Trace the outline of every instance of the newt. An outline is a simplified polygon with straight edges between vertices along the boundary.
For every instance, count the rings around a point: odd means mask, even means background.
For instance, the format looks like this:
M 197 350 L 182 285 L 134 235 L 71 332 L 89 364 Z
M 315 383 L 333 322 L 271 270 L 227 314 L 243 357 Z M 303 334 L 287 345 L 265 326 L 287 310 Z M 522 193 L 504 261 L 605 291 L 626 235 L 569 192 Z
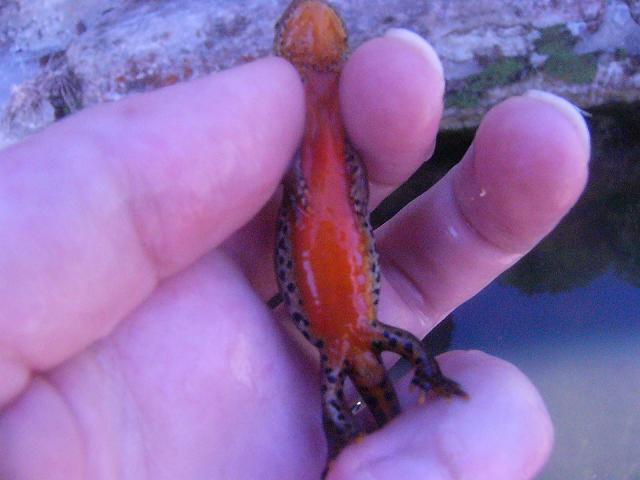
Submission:
M 338 93 L 341 70 L 348 51 L 346 28 L 338 13 L 323 0 L 293 0 L 277 23 L 274 45 L 275 53 L 293 63 L 303 81 L 306 107 L 306 116 L 302 143 L 284 182 L 283 201 L 278 215 L 275 260 L 275 269 L 281 295 L 293 321 L 304 337 L 319 350 L 322 376 L 321 393 L 324 427 L 329 447 L 329 461 L 360 433 L 343 389 L 348 376 L 380 428 L 401 412 L 397 397 L 381 360 L 382 351 L 395 352 L 409 361 L 415 371 L 412 383 L 426 392 L 430 391 L 442 397 L 467 396 L 458 384 L 443 375 L 436 360 L 411 333 L 381 322 L 377 316 L 381 276 L 368 209 L 368 184 L 365 167 L 356 150 L 348 140 L 341 116 Z

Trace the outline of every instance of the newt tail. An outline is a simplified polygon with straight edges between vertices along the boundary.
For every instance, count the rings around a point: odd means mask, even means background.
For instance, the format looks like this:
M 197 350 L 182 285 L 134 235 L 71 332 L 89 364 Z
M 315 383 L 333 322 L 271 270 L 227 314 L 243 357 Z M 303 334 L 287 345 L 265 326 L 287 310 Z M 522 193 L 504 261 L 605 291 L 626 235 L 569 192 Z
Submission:
M 415 369 L 413 384 L 444 397 L 467 396 L 455 382 L 443 376 L 437 362 L 416 337 L 401 329 L 381 323 L 376 316 L 380 289 L 380 271 L 368 210 L 368 184 L 364 165 L 347 138 L 340 110 L 338 90 L 342 66 L 348 50 L 346 29 L 339 15 L 326 2 L 318 0 L 294 0 L 276 25 L 275 51 L 294 65 L 303 79 L 306 107 L 306 121 L 302 144 L 291 171 L 285 181 L 283 202 L 279 213 L 276 254 L 276 272 L 281 294 L 293 320 L 304 336 L 319 349 L 322 372 L 322 401 L 324 425 L 329 445 L 329 459 L 335 457 L 343 447 L 357 435 L 358 430 L 344 393 L 344 381 L 349 376 L 380 428 L 400 412 L 398 400 L 381 360 L 382 351 L 392 351 L 407 359 Z

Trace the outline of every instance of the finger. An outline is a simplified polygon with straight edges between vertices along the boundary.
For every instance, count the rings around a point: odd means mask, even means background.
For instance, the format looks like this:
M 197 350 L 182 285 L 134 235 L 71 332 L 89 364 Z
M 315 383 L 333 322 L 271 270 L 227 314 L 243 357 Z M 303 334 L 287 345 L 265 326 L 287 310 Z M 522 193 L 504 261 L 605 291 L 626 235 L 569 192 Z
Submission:
M 341 106 L 349 138 L 366 162 L 371 190 L 371 206 L 375 205 L 410 176 L 432 153 L 443 107 L 444 80 L 442 66 L 433 48 L 420 36 L 407 30 L 393 29 L 386 36 L 368 41 L 356 49 L 344 68 L 341 80 Z
M 418 35 L 408 31 L 395 29 L 385 36 L 367 42 L 356 50 L 345 65 L 341 80 L 341 104 L 349 138 L 363 155 L 367 165 L 372 208 L 414 172 L 432 153 L 443 106 L 444 79 L 441 65 L 433 49 Z M 272 261 L 275 230 L 275 216 L 280 198 L 276 197 L 270 205 L 227 244 L 253 285 L 266 300 L 276 293 Z
M 558 97 L 539 92 L 507 100 L 489 112 L 479 128 L 472 146 L 461 163 L 433 188 L 410 205 L 378 231 L 378 245 L 387 282 L 382 291 L 380 318 L 395 323 L 397 318 L 409 323 L 402 325 L 422 335 L 453 309 L 472 296 L 521 257 L 555 227 L 576 201 L 585 186 L 589 153 L 588 132 L 582 118 L 572 106 Z
M 83 112 L 0 154 L 0 272 L 0 329 L 3 333 L 0 348 L 0 368 L 13 374 L 0 380 L 0 402 L 14 395 L 27 380 L 30 368 L 47 369 L 109 332 L 118 321 L 144 299 L 159 280 L 183 268 L 247 221 L 273 193 L 299 141 L 304 116 L 302 89 L 294 69 L 284 61 L 273 57 L 206 78 Z
M 446 374 L 460 381 L 470 396 L 469 400 L 432 399 L 418 406 L 413 398 L 412 406 L 383 429 L 348 447 L 339 457 L 331 469 L 329 480 L 370 478 L 379 480 L 400 478 L 410 479 L 448 480 L 462 478 L 501 480 L 531 480 L 544 464 L 549 455 L 553 441 L 553 431 L 549 416 L 539 394 L 525 376 L 512 365 L 480 352 L 452 352 L 441 357 L 440 362 Z

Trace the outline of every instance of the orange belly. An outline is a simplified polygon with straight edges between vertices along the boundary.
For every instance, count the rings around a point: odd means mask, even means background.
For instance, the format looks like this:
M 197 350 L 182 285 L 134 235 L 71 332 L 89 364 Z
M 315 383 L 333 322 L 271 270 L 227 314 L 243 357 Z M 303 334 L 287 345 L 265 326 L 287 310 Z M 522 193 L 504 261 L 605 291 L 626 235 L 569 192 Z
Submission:
M 338 348 L 346 341 L 353 347 L 369 338 L 365 333 L 369 327 L 368 322 L 375 318 L 370 267 L 368 236 L 356 214 L 350 192 L 352 182 L 347 171 L 345 156 L 345 136 L 338 105 L 338 76 L 330 73 L 310 75 L 305 86 L 308 98 L 313 99 L 307 106 L 307 122 L 301 155 L 302 174 L 307 181 L 305 196 L 307 208 L 292 219 L 292 243 L 294 255 L 294 275 L 310 325 L 311 332 L 318 338 L 328 339 Z

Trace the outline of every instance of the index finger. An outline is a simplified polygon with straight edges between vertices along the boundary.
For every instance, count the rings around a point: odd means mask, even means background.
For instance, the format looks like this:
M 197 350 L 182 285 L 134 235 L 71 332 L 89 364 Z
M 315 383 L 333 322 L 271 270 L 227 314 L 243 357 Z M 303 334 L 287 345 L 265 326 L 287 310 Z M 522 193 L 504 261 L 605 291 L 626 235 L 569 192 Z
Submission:
M 300 139 L 304 116 L 302 88 L 294 69 L 281 59 L 269 58 L 206 78 L 82 112 L 0 153 L 0 330 L 3 336 L 0 345 L 0 404 L 15 395 L 27 383 L 31 370 L 49 369 L 106 334 L 150 293 L 159 280 L 185 267 L 248 220 L 274 191 Z

